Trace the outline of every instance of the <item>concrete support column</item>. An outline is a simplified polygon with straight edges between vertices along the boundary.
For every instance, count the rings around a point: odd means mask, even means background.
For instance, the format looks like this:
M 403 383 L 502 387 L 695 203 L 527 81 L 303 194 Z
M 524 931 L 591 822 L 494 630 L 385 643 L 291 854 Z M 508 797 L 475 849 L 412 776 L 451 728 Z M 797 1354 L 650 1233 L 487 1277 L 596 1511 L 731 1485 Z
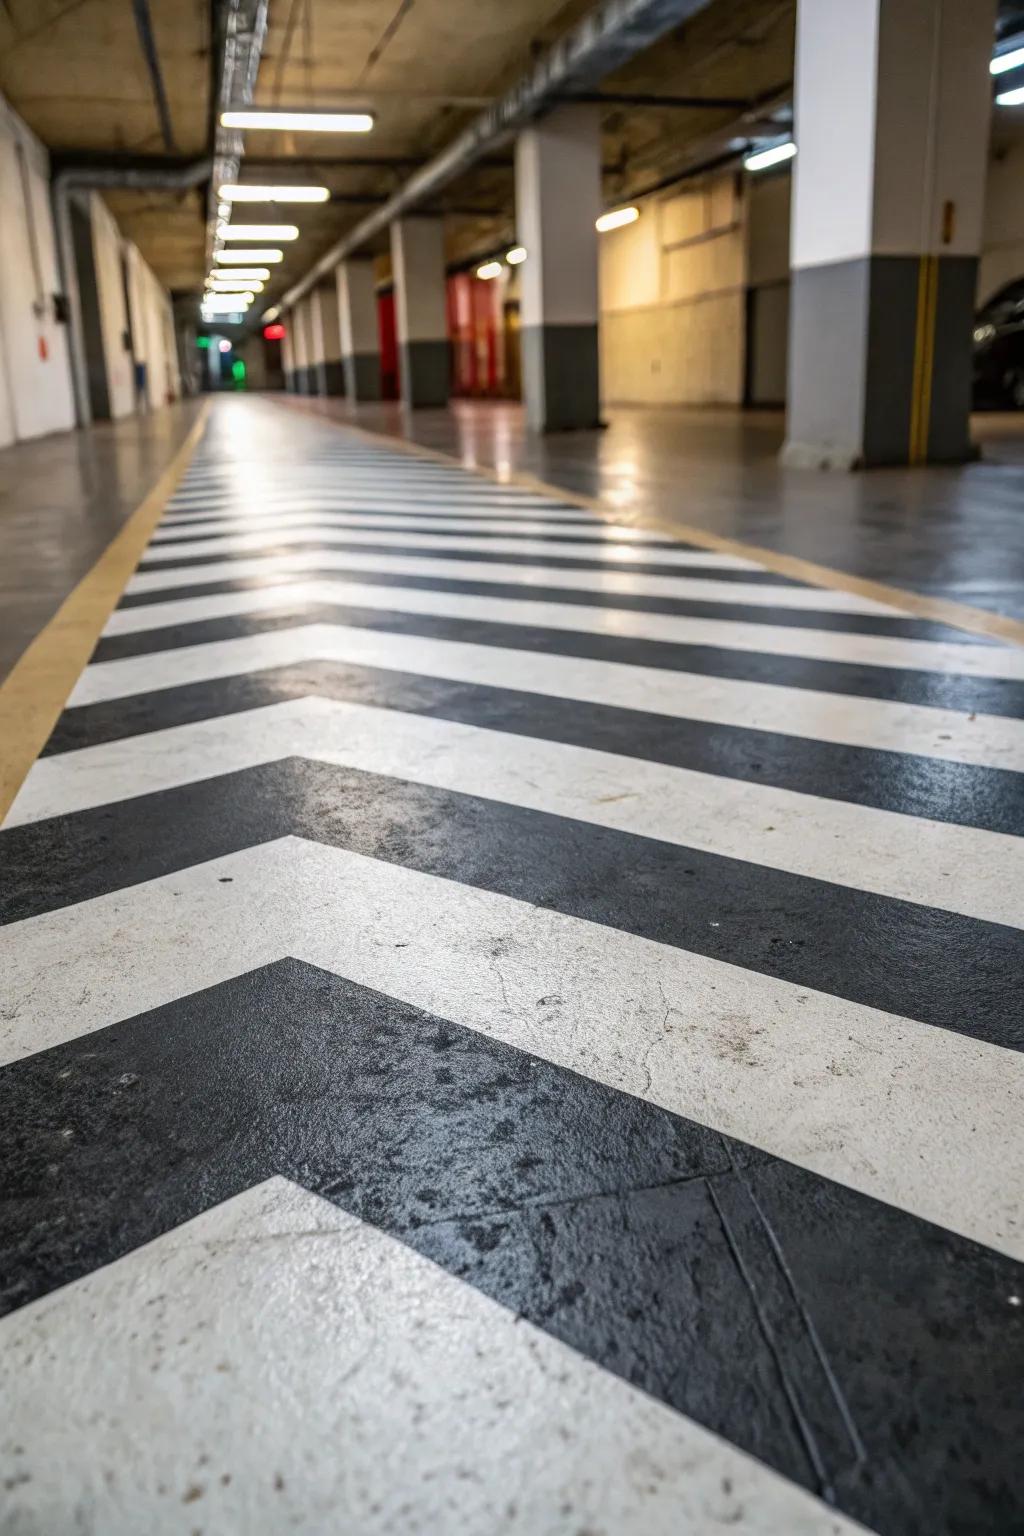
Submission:
M 295 312 L 291 311 L 282 317 L 285 325 L 285 334 L 281 342 L 281 357 L 284 376 L 285 388 L 288 392 L 296 392 L 295 363 L 295 352 L 293 332 L 295 320 Z
M 351 260 L 340 263 L 336 272 L 342 364 L 344 369 L 346 394 L 353 401 L 379 401 L 381 390 L 379 325 L 372 262 L 367 260 Z
M 993 38 L 995 0 L 799 0 L 795 106 L 799 152 L 794 164 L 787 440 L 782 456 L 788 464 L 839 468 L 962 460 L 970 456 L 971 344 L 991 97 L 988 67 Z
M 443 222 L 440 218 L 411 218 L 398 220 L 391 227 L 391 244 L 402 403 L 411 407 L 440 407 L 448 404 L 450 364 L 447 327 Z
M 310 296 L 311 318 L 315 337 L 314 346 L 318 360 L 316 366 L 316 392 L 326 396 L 341 396 L 346 392 L 342 362 L 338 299 L 336 285 L 333 280 L 319 284 Z
M 601 210 L 601 163 L 598 107 L 572 106 L 556 110 L 520 134 L 516 147 L 516 233 L 528 256 L 520 268 L 522 381 L 528 424 L 538 431 L 596 427 L 600 421 L 598 307 L 598 259 L 595 221 Z
M 306 302 L 304 298 L 297 301 L 291 313 L 294 369 L 294 388 L 296 393 L 305 395 L 309 392 L 308 385 L 309 347 L 306 320 Z
M 316 301 L 316 294 L 315 290 L 306 295 L 301 302 L 303 331 L 306 360 L 304 393 L 313 396 L 321 394 L 321 371 L 322 357 L 320 331 L 317 318 Z

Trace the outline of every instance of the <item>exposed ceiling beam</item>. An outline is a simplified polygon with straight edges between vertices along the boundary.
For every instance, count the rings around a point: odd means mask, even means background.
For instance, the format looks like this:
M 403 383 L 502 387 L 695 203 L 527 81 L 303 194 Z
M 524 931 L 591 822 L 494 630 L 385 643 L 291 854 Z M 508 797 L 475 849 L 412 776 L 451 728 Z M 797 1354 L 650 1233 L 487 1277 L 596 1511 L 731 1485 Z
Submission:
M 133 12 L 141 49 L 149 75 L 162 138 L 167 151 L 172 154 L 177 153 L 177 148 L 166 90 L 153 30 L 148 0 L 132 0 Z
M 540 115 L 568 93 L 588 89 L 707 6 L 710 0 L 602 0 L 523 77 L 512 89 L 481 114 L 454 142 L 419 170 L 375 212 L 370 214 L 330 249 L 300 282 L 294 285 L 279 302 L 291 306 L 340 261 L 373 238 L 396 219 L 436 193 L 485 154 L 501 146 L 510 135 Z

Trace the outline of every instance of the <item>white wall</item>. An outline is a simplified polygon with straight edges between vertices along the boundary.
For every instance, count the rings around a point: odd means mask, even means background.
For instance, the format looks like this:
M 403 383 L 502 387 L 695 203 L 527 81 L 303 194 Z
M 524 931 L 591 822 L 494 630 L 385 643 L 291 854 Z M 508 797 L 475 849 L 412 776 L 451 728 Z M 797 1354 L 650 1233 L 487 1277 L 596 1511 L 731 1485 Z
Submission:
M 169 296 L 135 246 L 125 241 L 124 248 L 128 263 L 129 289 L 133 349 L 136 360 L 146 364 L 146 396 L 149 409 L 155 409 L 180 397 L 181 383 L 174 333 L 173 313 Z
M 53 225 L 49 197 L 49 165 L 45 150 L 0 96 L 0 445 L 73 427 L 75 418 L 65 329 L 54 318 L 53 295 L 59 290 Z M 38 273 L 33 263 L 33 230 Z
M 607 403 L 680 404 L 739 403 L 743 398 L 745 274 L 743 207 L 731 172 L 640 202 L 641 216 L 635 223 L 599 236 L 602 395 Z
M 1005 284 L 1024 275 L 1024 136 L 991 160 L 988 169 L 978 289 L 978 303 L 983 303 Z
M 136 405 L 131 352 L 126 344 L 128 317 L 121 262 L 123 240 L 118 226 L 99 193 L 93 193 L 89 198 L 93 248 L 111 417 L 116 419 L 131 413 Z

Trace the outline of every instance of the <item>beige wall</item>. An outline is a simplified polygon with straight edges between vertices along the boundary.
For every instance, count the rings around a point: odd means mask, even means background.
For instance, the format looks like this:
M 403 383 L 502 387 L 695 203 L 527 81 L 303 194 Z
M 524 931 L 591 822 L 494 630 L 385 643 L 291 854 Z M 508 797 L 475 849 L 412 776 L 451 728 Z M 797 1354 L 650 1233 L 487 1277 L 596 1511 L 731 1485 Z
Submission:
M 983 303 L 1005 284 L 1024 275 L 1024 134 L 1021 139 L 1011 145 L 989 164 L 986 188 L 986 199 L 978 289 L 978 303 Z
M 49 196 L 49 169 L 46 151 L 0 97 L 0 446 L 74 426 L 74 408 L 65 328 L 54 319 L 53 294 L 60 290 Z
M 742 202 L 732 173 L 641 201 L 641 217 L 635 223 L 599 237 L 602 394 L 607 403 L 679 404 L 740 403 L 743 395 L 745 253 Z
M 111 415 L 116 419 L 131 413 L 136 408 L 134 360 L 146 363 L 146 406 L 152 410 L 180 396 L 181 387 L 170 298 L 134 245 L 124 239 L 115 220 L 99 193 L 92 193 L 90 201 L 94 255 Z M 127 304 L 122 258 L 127 266 Z M 126 346 L 126 334 L 130 329 L 131 347 Z
M 127 261 L 133 349 L 135 358 L 146 365 L 146 390 L 148 407 L 153 410 L 180 397 L 181 384 L 175 340 L 173 314 L 169 297 L 134 245 L 125 242 L 124 248 Z

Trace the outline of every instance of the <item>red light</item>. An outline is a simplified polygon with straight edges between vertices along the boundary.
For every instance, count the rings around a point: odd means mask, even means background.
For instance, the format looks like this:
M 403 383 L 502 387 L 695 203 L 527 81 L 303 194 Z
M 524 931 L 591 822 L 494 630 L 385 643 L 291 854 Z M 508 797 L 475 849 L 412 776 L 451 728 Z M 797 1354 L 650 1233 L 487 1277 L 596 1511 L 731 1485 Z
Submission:
M 266 326 L 263 331 L 264 338 L 271 341 L 283 339 L 286 333 L 286 329 L 284 325 L 280 323 L 275 323 Z

